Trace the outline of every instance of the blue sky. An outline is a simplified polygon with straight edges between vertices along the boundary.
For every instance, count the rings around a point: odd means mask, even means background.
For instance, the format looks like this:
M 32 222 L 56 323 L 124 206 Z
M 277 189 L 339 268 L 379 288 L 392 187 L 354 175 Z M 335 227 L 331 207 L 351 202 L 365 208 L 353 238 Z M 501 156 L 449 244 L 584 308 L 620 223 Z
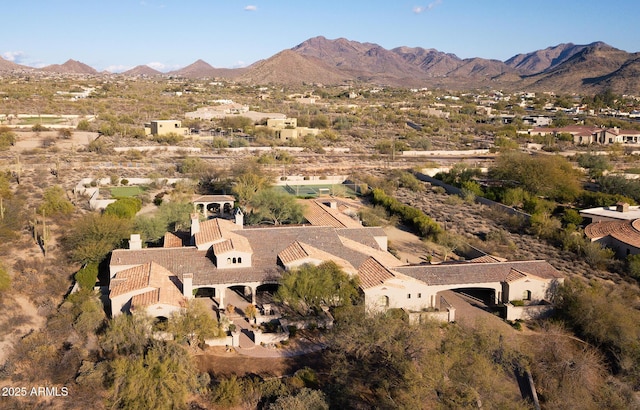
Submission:
M 16 63 L 38 67 L 50 64 L 61 64 L 71 57 L 99 70 L 122 71 L 141 64 L 147 64 L 161 71 L 176 69 L 201 59 L 216 67 L 234 67 L 245 66 L 319 35 L 332 39 L 343 37 L 355 41 L 376 43 L 388 49 L 400 46 L 431 48 L 455 54 L 460 58 L 479 57 L 505 60 L 516 54 L 529 52 L 563 43 L 587 44 L 598 40 L 628 52 L 640 52 L 640 8 L 637 0 L 614 0 L 610 2 L 589 0 L 431 0 L 424 1 L 386 0 L 316 0 L 312 1 L 276 0 L 17 0 L 1 5 L 0 56 Z

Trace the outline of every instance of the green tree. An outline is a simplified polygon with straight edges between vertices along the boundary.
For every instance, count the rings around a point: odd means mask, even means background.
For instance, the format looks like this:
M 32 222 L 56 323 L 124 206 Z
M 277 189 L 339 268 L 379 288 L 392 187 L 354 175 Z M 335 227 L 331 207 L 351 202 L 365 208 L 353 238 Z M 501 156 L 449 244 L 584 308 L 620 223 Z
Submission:
M 197 372 L 190 355 L 185 349 L 174 343 L 155 343 L 143 356 L 133 357 L 119 357 L 111 362 L 110 385 L 111 383 L 109 404 L 110 408 L 125 409 L 153 409 L 160 410 L 185 409 L 188 395 L 198 387 Z
M 342 271 L 338 265 L 330 261 L 316 266 L 307 264 L 293 270 L 287 271 L 280 280 L 280 286 L 276 295 L 277 299 L 289 305 L 300 313 L 305 314 L 315 311 L 319 312 L 322 306 L 335 306 L 350 305 L 356 302 L 359 297 L 357 277 L 351 277 Z
M 81 288 L 86 289 L 93 289 L 96 283 L 99 271 L 98 270 L 98 264 L 94 262 L 88 264 L 82 268 L 75 274 L 75 278 Z
M 578 164 L 582 167 L 588 169 L 589 175 L 590 177 L 595 178 L 601 177 L 605 171 L 609 171 L 613 169 L 612 165 L 607 157 L 603 155 L 583 154 L 578 156 Z
M 226 336 L 220 323 L 214 318 L 211 311 L 205 307 L 205 305 L 196 299 L 192 299 L 186 309 L 182 312 L 175 312 L 169 319 L 167 325 L 167 331 L 173 334 L 176 340 L 180 343 L 186 343 L 190 346 L 196 346 L 203 343 L 207 339 Z
M 246 173 L 238 176 L 232 188 L 238 199 L 241 204 L 247 204 L 257 192 L 266 188 L 270 185 L 270 182 L 264 175 L 252 173 Z
M 322 391 L 307 388 L 303 388 L 294 395 L 279 396 L 276 401 L 268 406 L 268 410 L 329 410 L 329 405 L 325 395 Z
M 304 220 L 303 211 L 303 205 L 296 201 L 295 197 L 285 193 L 271 189 L 263 189 L 254 194 L 249 201 L 255 216 L 258 221 L 267 221 L 271 222 L 275 225 L 279 225 L 289 223 L 300 223 Z
M 151 341 L 153 319 L 144 313 L 134 313 L 130 315 L 126 314 L 121 314 L 114 317 L 109 321 L 109 324 L 104 333 L 100 338 L 100 346 L 106 353 L 113 356 L 117 355 L 126 356 L 142 356 L 150 345 Z
M 110 204 L 105 208 L 104 213 L 108 215 L 112 215 L 116 216 L 120 218 L 128 219 L 132 219 L 135 217 L 136 213 L 140 211 L 142 207 L 142 202 L 139 198 L 131 197 L 122 197 L 124 198 L 119 198 L 114 202 Z
M 90 213 L 73 222 L 63 239 L 65 246 L 73 260 L 81 263 L 100 262 L 114 249 L 122 243 L 125 239 L 129 237 L 132 229 L 132 222 L 113 215 L 93 213 Z
M 74 211 L 74 206 L 66 197 L 66 193 L 62 187 L 56 185 L 45 190 L 44 195 L 44 200 L 38 209 L 38 213 L 42 214 L 43 212 L 46 216 L 67 215 Z
M 637 279 L 640 279 L 640 254 L 636 254 L 634 255 L 628 255 L 626 259 L 627 270 L 630 276 L 631 276 Z
M 560 201 L 570 201 L 574 199 L 580 194 L 581 190 L 579 175 L 568 161 L 562 157 L 549 155 L 541 156 L 531 156 L 527 154 L 518 152 L 504 152 L 499 155 L 494 165 L 490 170 L 490 176 L 494 179 L 505 181 L 505 183 L 518 183 L 531 194 L 545 196 Z

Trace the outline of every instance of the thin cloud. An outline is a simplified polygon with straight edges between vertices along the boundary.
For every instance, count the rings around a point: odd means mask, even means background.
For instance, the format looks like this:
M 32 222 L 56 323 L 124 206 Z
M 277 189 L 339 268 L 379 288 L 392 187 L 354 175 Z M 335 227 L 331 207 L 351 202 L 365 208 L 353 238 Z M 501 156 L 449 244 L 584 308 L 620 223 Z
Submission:
M 185 66 L 175 65 L 167 65 L 163 63 L 159 62 L 151 62 L 149 63 L 145 64 L 151 68 L 161 72 L 166 72 L 180 69 L 184 67 Z
M 244 7 L 244 10 L 247 11 L 257 11 L 257 6 L 253 5 L 248 5 Z
M 107 67 L 106 66 L 105 71 L 112 73 L 120 73 L 128 70 L 134 67 L 123 65 L 111 65 Z
M 437 6 L 442 3 L 442 0 L 436 0 L 426 6 L 415 6 L 412 11 L 416 14 L 420 14 L 426 11 L 427 11 L 431 10 Z
M 234 65 L 233 63 L 232 68 L 242 68 L 247 67 L 247 63 L 244 63 L 246 62 L 239 60 L 241 61 L 237 61 Z
M 26 56 L 24 52 L 20 51 L 7 51 L 2 54 L 3 59 L 16 63 L 20 64 Z
M 160 62 L 151 62 L 146 64 L 149 67 L 159 71 L 163 71 L 163 70 L 167 69 L 167 66 L 164 64 Z

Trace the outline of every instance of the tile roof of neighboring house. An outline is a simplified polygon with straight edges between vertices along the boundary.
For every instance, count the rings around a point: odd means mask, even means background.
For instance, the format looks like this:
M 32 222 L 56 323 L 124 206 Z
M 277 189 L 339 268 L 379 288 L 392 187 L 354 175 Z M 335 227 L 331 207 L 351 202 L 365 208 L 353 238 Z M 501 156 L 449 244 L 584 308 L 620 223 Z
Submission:
M 360 282 L 360 286 L 363 290 L 371 288 L 382 284 L 386 281 L 395 277 L 393 273 L 379 262 L 373 258 L 368 258 L 360 267 L 358 270 L 358 275 Z
M 429 285 L 460 285 L 480 283 L 499 282 L 505 282 L 510 273 L 514 269 L 527 275 L 531 275 L 543 279 L 556 279 L 564 277 L 546 261 L 511 261 L 513 262 L 479 263 L 466 263 L 431 265 L 425 265 L 394 268 L 394 271 L 398 272 L 422 281 Z
M 336 228 L 357 228 L 362 227 L 360 223 L 336 209 L 332 209 L 324 204 L 322 200 L 315 200 L 311 201 L 300 201 L 306 205 L 304 212 L 304 216 L 313 226 L 330 226 Z M 326 202 L 331 202 L 333 199 L 323 201 Z
M 593 240 L 597 240 L 606 236 L 609 236 L 621 242 L 640 249 L 640 218 L 632 221 L 605 221 L 590 223 L 585 229 L 585 235 Z

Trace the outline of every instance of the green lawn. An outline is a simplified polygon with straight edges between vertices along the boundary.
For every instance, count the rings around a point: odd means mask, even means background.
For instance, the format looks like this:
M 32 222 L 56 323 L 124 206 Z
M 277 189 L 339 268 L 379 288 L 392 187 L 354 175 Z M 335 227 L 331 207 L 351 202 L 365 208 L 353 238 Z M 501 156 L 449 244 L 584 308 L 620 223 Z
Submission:
M 44 125 L 49 124 L 54 124 L 61 123 L 66 121 L 66 119 L 61 117 L 49 117 L 43 118 L 35 116 L 35 117 L 20 118 L 19 121 L 21 125 L 35 125 L 40 123 Z
M 148 189 L 147 187 L 141 186 L 124 186 L 120 187 L 113 187 L 109 188 L 111 193 L 111 197 L 134 197 L 141 194 Z
M 325 195 L 333 194 L 337 196 L 356 197 L 357 195 L 355 191 L 343 184 L 325 184 L 323 185 L 298 185 L 276 186 L 274 188 L 298 197 L 315 197 Z

